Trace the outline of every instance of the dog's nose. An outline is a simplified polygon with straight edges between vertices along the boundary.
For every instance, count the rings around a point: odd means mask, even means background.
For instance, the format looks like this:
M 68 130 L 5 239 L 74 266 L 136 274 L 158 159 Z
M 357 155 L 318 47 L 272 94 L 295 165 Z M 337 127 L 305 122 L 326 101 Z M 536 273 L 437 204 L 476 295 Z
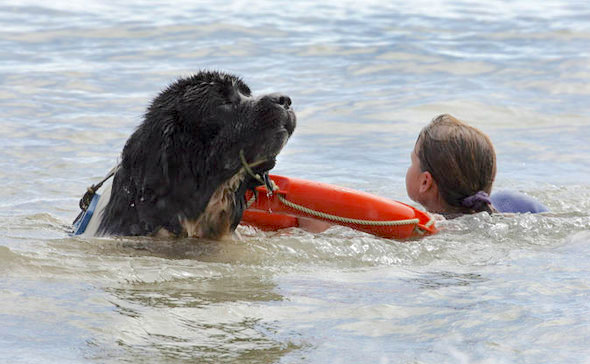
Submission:
M 268 95 L 272 101 L 273 102 L 282 106 L 286 109 L 289 109 L 292 103 L 292 102 L 289 96 L 283 94 L 277 93 L 272 94 Z

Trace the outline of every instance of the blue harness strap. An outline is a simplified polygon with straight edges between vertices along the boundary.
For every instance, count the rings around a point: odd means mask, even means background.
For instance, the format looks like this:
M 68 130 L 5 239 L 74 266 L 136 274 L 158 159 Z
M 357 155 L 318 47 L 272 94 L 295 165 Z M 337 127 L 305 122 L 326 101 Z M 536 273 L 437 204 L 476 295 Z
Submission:
M 95 192 L 109 179 L 114 176 L 121 164 L 116 165 L 118 166 L 113 167 L 105 177 L 98 183 L 87 188 L 87 190 L 81 199 L 79 205 L 82 211 L 73 222 L 73 235 L 78 235 L 83 234 L 92 218 L 101 195 Z
M 513 191 L 504 190 L 495 192 L 490 196 L 493 205 L 499 212 L 506 213 L 537 213 L 550 211 L 547 207 L 533 198 L 521 193 Z
M 73 235 L 80 235 L 84 233 L 90 220 L 91 220 L 98 202 L 100 198 L 99 194 L 95 193 L 89 205 L 87 210 L 82 213 L 73 223 L 74 231 Z

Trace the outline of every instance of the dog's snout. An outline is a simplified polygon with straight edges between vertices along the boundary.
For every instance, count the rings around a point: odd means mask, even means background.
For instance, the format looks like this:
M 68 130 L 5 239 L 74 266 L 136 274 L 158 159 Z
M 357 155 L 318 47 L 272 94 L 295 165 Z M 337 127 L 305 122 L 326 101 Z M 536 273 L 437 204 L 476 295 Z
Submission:
M 272 102 L 280 105 L 287 109 L 289 109 L 292 103 L 291 98 L 288 96 L 283 94 L 277 93 L 273 94 L 268 95 Z
M 292 102 L 290 97 L 281 93 L 270 93 L 259 98 L 255 109 L 259 116 L 255 119 L 261 120 L 266 127 L 277 128 L 282 132 L 286 130 L 289 136 L 293 133 L 296 125 L 296 118 L 294 110 L 291 108 Z

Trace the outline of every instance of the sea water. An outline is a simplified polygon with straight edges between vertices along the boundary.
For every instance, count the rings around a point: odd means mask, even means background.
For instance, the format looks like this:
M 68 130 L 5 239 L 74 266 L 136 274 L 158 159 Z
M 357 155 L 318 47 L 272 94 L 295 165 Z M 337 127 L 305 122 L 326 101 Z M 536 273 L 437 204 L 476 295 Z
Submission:
M 352 1 L 290 2 L 262 1 L 199 2 L 187 1 L 22 1 L 0 2 L 0 319 L 0 362 L 21 363 L 140 362 L 261 363 L 590 363 L 590 4 L 586 1 Z M 338 184 L 409 203 L 403 179 L 418 131 L 435 116 L 447 112 L 483 130 L 492 137 L 499 160 L 495 189 L 518 190 L 543 202 L 552 212 L 538 215 L 474 215 L 438 223 L 441 233 L 418 241 L 396 242 L 337 226 L 317 235 L 295 229 L 270 234 L 240 226 L 241 240 L 217 241 L 71 237 L 68 232 L 84 189 L 99 180 L 116 164 L 127 137 L 133 132 L 150 100 L 175 79 L 205 69 L 239 74 L 256 94 L 281 91 L 291 96 L 298 118 L 298 128 L 278 160 L 274 173 Z

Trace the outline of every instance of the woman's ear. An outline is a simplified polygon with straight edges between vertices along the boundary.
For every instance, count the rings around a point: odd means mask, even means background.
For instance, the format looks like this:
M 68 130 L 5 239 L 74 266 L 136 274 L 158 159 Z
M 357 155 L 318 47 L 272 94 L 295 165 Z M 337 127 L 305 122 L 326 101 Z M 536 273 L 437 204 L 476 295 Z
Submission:
M 425 171 L 421 173 L 419 180 L 419 191 L 422 195 L 423 194 L 427 192 L 433 187 L 434 181 L 434 180 L 430 172 L 426 171 Z
M 419 180 L 418 193 L 420 197 L 419 203 L 420 203 L 430 212 L 439 213 L 445 211 L 445 204 L 441 197 L 439 193 L 438 186 L 436 181 L 433 177 L 431 173 L 426 171 L 421 173 Z

